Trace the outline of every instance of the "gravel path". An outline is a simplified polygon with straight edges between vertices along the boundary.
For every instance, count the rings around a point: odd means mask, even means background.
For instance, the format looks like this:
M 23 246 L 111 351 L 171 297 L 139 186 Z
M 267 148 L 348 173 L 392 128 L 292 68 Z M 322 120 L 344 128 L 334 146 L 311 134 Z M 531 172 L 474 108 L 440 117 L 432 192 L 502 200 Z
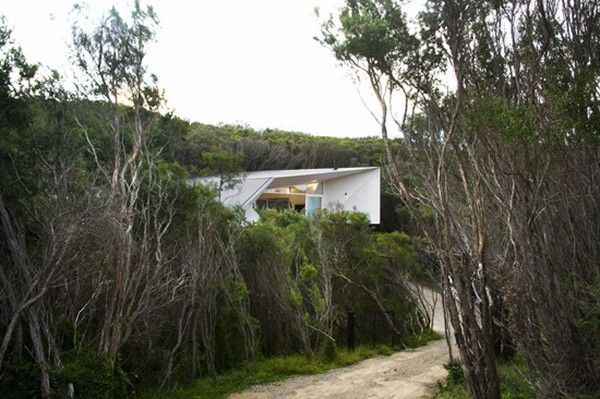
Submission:
M 266 385 L 257 386 L 243 392 L 231 395 L 229 399 L 273 399 L 277 398 L 318 399 L 352 399 L 356 398 L 401 399 L 427 398 L 438 381 L 446 376 L 446 372 L 442 365 L 447 362 L 448 352 L 446 341 L 442 339 L 419 348 L 396 353 L 388 357 L 378 357 L 365 360 L 349 367 L 337 369 L 318 375 L 294 377 L 280 382 Z M 443 334 L 443 317 L 440 300 L 438 301 L 435 314 L 434 329 Z

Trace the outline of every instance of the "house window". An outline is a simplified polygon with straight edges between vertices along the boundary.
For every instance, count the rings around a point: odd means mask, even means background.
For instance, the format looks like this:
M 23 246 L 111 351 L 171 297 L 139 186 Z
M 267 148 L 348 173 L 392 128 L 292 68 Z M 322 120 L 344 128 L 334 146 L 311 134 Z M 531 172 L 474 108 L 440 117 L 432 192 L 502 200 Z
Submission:
M 266 193 L 281 194 L 323 194 L 323 184 L 318 182 L 313 182 L 315 183 L 300 184 L 284 187 L 276 187 L 270 188 L 264 192 Z
M 281 210 L 286 209 L 290 207 L 290 203 L 287 198 L 269 198 L 271 199 L 257 200 L 256 203 L 256 208 L 261 209 L 271 208 Z
M 321 209 L 322 205 L 323 183 L 315 182 L 279 187 L 272 187 L 266 190 L 260 195 L 255 204 L 257 209 L 272 208 L 279 209 L 292 208 L 309 216 L 313 214 L 316 209 Z

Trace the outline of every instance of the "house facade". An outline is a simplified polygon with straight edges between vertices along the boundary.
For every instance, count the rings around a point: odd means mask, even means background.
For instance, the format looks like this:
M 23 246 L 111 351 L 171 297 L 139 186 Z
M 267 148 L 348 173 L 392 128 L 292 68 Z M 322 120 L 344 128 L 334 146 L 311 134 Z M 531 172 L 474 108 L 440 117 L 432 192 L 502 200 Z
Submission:
M 371 224 L 380 224 L 380 167 L 355 167 L 353 168 L 336 168 L 262 171 L 243 173 L 235 183 L 221 188 L 219 195 L 220 201 L 227 206 L 239 206 L 243 208 L 249 221 L 256 221 L 260 218 L 256 209 L 265 208 L 293 208 L 310 216 L 318 209 L 339 210 L 353 210 L 364 213 L 368 216 Z M 213 184 L 219 188 L 219 177 L 193 178 L 192 184 Z

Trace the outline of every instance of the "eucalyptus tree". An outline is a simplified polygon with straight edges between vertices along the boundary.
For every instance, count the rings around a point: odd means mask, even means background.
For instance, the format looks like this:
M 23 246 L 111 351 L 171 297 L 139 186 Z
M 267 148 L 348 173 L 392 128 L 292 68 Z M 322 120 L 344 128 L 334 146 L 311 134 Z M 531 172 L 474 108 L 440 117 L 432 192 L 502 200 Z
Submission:
M 336 21 L 332 18 L 323 24 L 321 42 L 369 84 L 380 106 L 375 115 L 380 121 L 388 173 L 395 188 L 422 227 L 432 252 L 442 267 L 442 288 L 461 356 L 464 361 L 468 388 L 472 397 L 499 398 L 496 356 L 509 331 L 522 349 L 534 373 L 533 378 L 541 393 L 558 393 L 582 387 L 593 389 L 598 374 L 586 366 L 587 352 L 598 353 L 589 339 L 577 340 L 587 330 L 575 327 L 591 316 L 582 312 L 588 305 L 575 304 L 582 295 L 569 293 L 572 278 L 581 282 L 589 294 L 597 284 L 597 244 L 592 244 L 584 229 L 597 238 L 597 228 L 583 228 L 598 208 L 596 170 L 583 160 L 597 159 L 598 97 L 598 59 L 600 6 L 598 2 L 524 1 L 479 2 L 467 0 L 429 0 L 413 26 L 407 20 L 400 2 L 389 0 L 347 0 Z M 555 250 L 568 247 L 558 239 L 557 231 L 570 231 L 569 246 L 583 248 L 587 255 L 576 265 Z M 391 151 L 388 136 L 389 125 L 398 129 L 410 161 L 399 166 L 397 155 Z M 576 204 L 577 213 L 561 214 L 559 202 Z M 577 370 L 577 379 L 569 370 Z M 559 257 L 563 266 L 555 265 Z
M 109 275 L 105 314 L 100 332 L 99 347 L 114 364 L 119 349 L 130 334 L 134 323 L 150 304 L 156 288 L 164 285 L 162 272 L 165 262 L 162 249 L 164 235 L 169 229 L 173 216 L 173 198 L 165 193 L 154 173 L 156 155 L 147 148 L 148 131 L 162 102 L 161 93 L 156 84 L 156 77 L 148 72 L 145 60 L 147 46 L 153 39 L 158 21 L 152 7 L 143 8 L 136 0 L 130 19 L 124 19 L 114 7 L 89 32 L 75 25 L 73 29 L 73 60 L 81 72 L 80 89 L 87 98 L 97 98 L 109 106 L 112 122 L 105 126 L 105 133 L 110 141 L 112 154 L 98 153 L 97 144 L 89 137 L 86 126 L 82 126 L 99 175 L 109 188 L 106 196 L 111 232 L 114 237 L 114 251 L 108 265 Z M 132 115 L 127 115 L 126 106 L 131 107 Z

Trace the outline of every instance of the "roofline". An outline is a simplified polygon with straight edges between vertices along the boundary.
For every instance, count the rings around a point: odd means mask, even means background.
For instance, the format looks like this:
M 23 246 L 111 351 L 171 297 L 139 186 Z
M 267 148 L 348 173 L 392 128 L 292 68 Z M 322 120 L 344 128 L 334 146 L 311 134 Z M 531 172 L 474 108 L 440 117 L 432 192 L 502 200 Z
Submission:
M 245 171 L 240 173 L 247 179 L 251 179 L 271 177 L 275 178 L 284 177 L 300 177 L 304 175 L 322 174 L 340 172 L 340 173 L 347 172 L 354 172 L 358 173 L 373 170 L 380 169 L 380 167 L 373 167 L 353 167 L 331 168 L 298 169 L 263 170 L 259 171 Z M 276 176 L 280 174 L 282 176 Z

